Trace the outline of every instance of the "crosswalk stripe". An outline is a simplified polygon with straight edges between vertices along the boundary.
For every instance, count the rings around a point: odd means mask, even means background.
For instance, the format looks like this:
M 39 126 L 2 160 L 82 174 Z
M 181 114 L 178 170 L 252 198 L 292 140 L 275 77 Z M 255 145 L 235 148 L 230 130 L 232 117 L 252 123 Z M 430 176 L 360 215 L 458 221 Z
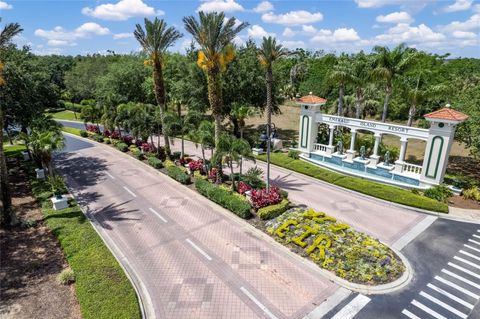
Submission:
M 454 259 L 458 260 L 475 268 L 480 269 L 480 266 L 463 258 L 456 256 L 454 256 Z
M 405 309 L 402 312 L 403 314 L 412 319 L 422 319 L 409 311 Z
M 462 271 L 470 275 L 479 279 L 480 279 L 480 275 L 467 269 L 453 263 L 449 262 L 448 265 L 452 267 Z
M 480 239 L 480 236 L 474 234 L 473 237 L 478 238 Z
M 454 295 L 430 283 L 426 286 L 433 290 L 459 303 L 468 308 L 473 309 L 474 307 L 475 306 Z
M 480 242 L 470 239 L 468 239 L 468 241 L 478 245 L 480 245 Z
M 448 319 L 426 306 L 414 299 L 411 303 L 413 305 L 419 308 L 425 312 L 429 314 L 438 319 Z
M 371 299 L 364 295 L 360 294 L 353 299 L 337 313 L 330 319 L 350 319 L 354 318 L 357 313 L 370 302 Z
M 423 297 L 438 305 L 447 310 L 464 319 L 468 318 L 467 317 L 467 315 L 461 312 L 447 304 L 434 297 L 423 291 L 421 291 L 420 294 Z
M 476 299 L 480 299 L 480 296 L 458 285 L 450 281 L 438 276 L 434 276 L 436 280 L 445 284 L 467 295 L 471 297 Z
M 480 249 L 478 249 L 467 244 L 464 244 L 464 246 L 470 249 L 475 251 L 480 252 Z
M 463 254 L 472 258 L 480 261 L 480 257 L 477 256 L 462 250 L 458 251 Z
M 446 274 L 457 279 L 470 285 L 478 289 L 480 289 L 480 285 L 473 282 L 460 276 L 445 269 L 442 269 L 441 271 Z

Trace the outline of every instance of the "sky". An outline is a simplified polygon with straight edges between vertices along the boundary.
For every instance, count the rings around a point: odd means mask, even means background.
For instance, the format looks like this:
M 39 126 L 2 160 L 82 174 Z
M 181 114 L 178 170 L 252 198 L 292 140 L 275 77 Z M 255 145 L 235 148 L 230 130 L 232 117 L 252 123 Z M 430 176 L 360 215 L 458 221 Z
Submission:
M 191 37 L 183 27 L 182 18 L 189 15 L 197 16 L 199 11 L 224 11 L 227 17 L 235 17 L 238 21 L 249 22 L 249 27 L 240 33 L 235 42 L 240 45 L 250 38 L 260 43 L 263 36 L 273 35 L 286 47 L 293 49 L 299 47 L 310 50 L 322 50 L 335 53 L 346 52 L 350 53 L 364 50 L 368 52 L 376 45 L 393 47 L 403 42 L 418 49 L 440 54 L 449 53 L 454 57 L 480 57 L 480 0 L 288 0 L 277 1 L 247 0 L 109 0 L 103 1 L 71 0 L 0 0 L 1 28 L 5 22 L 19 22 L 25 31 L 14 40 L 19 45 L 29 45 L 36 54 L 66 54 L 70 55 L 114 52 L 119 53 L 137 52 L 141 49 L 132 34 L 136 23 L 143 23 L 144 18 L 152 19 L 156 16 L 165 20 L 167 24 L 175 27 L 184 35 L 170 50 L 184 52 L 191 42 Z

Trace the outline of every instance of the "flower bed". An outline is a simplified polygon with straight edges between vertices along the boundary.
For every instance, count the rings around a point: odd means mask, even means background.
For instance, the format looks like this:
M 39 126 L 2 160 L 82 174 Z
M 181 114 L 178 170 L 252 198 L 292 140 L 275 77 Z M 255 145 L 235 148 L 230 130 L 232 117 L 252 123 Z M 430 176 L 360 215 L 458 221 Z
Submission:
M 321 267 L 348 281 L 362 284 L 375 285 L 391 282 L 400 277 L 405 270 L 405 266 L 390 248 L 368 235 L 354 230 L 345 224 L 337 223 L 336 219 L 321 212 L 317 212 L 312 209 L 306 209 L 294 208 L 274 219 L 265 223 L 267 233 L 279 242 L 289 247 L 293 251 L 305 257 L 309 257 L 314 262 Z

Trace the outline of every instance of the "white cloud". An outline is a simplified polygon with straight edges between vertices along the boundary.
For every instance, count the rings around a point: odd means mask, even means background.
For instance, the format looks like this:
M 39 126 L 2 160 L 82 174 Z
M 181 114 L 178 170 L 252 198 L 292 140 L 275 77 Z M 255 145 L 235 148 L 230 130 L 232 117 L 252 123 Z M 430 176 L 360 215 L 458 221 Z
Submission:
M 291 28 L 287 27 L 286 27 L 283 32 L 282 35 L 285 37 L 292 37 L 296 35 L 298 33 L 294 31 Z
M 238 27 L 242 22 L 242 21 L 236 18 L 235 19 L 234 28 Z M 229 20 L 228 16 L 227 18 L 226 16 L 224 19 L 224 24 Z
M 98 6 L 94 8 L 86 7 L 82 9 L 82 13 L 86 15 L 94 17 L 99 19 L 120 21 L 124 21 L 130 18 L 135 17 L 141 17 L 158 15 L 158 16 L 166 14 L 160 10 L 156 10 L 146 4 L 141 0 L 121 0 L 114 4 L 110 3 L 98 5 Z
M 113 39 L 122 39 L 131 38 L 133 37 L 133 33 L 129 32 L 131 33 L 121 33 L 115 34 L 113 35 Z
M 464 31 L 474 30 L 478 30 L 480 27 L 480 13 L 475 13 L 477 14 L 472 15 L 469 19 L 463 22 L 458 21 L 454 21 L 445 26 L 441 26 L 440 29 L 441 30 L 445 32 Z
M 323 20 L 323 15 L 319 12 L 311 13 L 307 11 L 303 10 L 299 10 L 297 11 L 291 11 L 287 13 L 283 14 L 276 15 L 272 12 L 266 13 L 262 15 L 262 21 L 269 23 L 272 23 L 284 25 L 298 25 L 312 23 L 317 22 Z
M 227 12 L 244 11 L 244 8 L 238 3 L 234 1 L 236 0 L 207 0 L 209 1 L 204 1 L 199 7 L 196 11 L 213 12 Z
M 376 17 L 376 21 L 382 23 L 411 23 L 413 20 L 409 13 L 403 11 L 401 12 L 393 12 L 389 14 L 385 15 L 380 15 Z
M 3 1 L 0 1 L 0 10 L 8 10 L 13 8 L 13 6 Z
M 274 9 L 273 4 L 268 1 L 261 1 L 253 10 L 254 12 L 261 13 L 271 11 Z
M 360 8 L 377 8 L 382 7 L 388 5 L 399 4 L 403 2 L 402 0 L 355 0 L 355 1 Z
M 456 0 L 453 4 L 449 5 L 442 10 L 445 12 L 454 12 L 467 10 L 471 8 L 473 0 Z
M 37 29 L 34 33 L 36 36 L 44 38 L 48 40 L 48 45 L 52 46 L 56 46 L 75 45 L 75 40 L 84 38 L 88 38 L 94 35 L 106 35 L 110 34 L 110 30 L 95 23 L 90 22 L 84 24 L 77 28 L 71 31 L 66 30 L 60 26 L 58 26 L 51 30 Z
M 441 33 L 435 32 L 430 28 L 424 24 L 420 24 L 419 26 L 411 26 L 405 23 L 401 23 L 389 29 L 386 33 L 382 34 L 376 36 L 374 40 L 376 43 L 387 44 L 396 44 L 400 43 L 405 42 L 409 44 L 415 43 L 419 43 L 425 46 L 433 46 L 445 40 L 446 39 L 445 35 Z
M 317 30 L 314 26 L 310 25 L 303 25 L 302 27 L 302 31 L 306 33 L 316 33 L 317 31 Z
M 315 36 L 310 39 L 311 43 L 321 43 L 326 44 L 344 42 L 342 43 L 359 41 L 361 39 L 355 29 L 351 28 L 340 28 L 333 31 L 327 29 L 323 29 L 319 30 Z
M 386 6 L 391 6 L 396 5 L 405 10 L 409 12 L 417 12 L 423 8 L 427 5 L 435 1 L 431 0 L 355 0 L 359 8 L 363 8 L 367 9 L 374 8 L 378 8 Z
M 299 48 L 305 48 L 305 43 L 302 41 L 282 41 L 281 44 L 285 47 L 292 50 Z
M 276 34 L 270 33 L 269 33 L 263 29 L 264 28 L 258 25 L 253 25 L 252 27 L 248 29 L 248 36 L 254 39 L 261 39 L 264 37 L 273 36 Z
M 474 32 L 464 31 L 454 31 L 452 34 L 453 37 L 459 39 L 473 39 L 477 37 L 477 36 Z
M 477 13 L 480 13 L 480 4 L 476 4 L 473 8 L 473 11 Z

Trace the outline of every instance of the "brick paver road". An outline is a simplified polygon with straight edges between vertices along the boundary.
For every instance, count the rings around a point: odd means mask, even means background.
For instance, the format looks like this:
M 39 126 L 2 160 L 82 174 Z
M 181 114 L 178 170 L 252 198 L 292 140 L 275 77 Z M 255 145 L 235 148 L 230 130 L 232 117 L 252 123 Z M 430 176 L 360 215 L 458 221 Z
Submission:
M 259 235 L 256 231 L 232 214 L 227 214 L 204 199 L 187 190 L 168 177 L 160 175 L 133 159 L 125 157 L 109 147 L 93 145 L 56 157 L 56 167 L 64 175 L 77 197 L 129 262 L 148 292 L 157 318 L 301 318 L 311 311 L 339 288 L 324 277 L 318 270 L 303 262 L 285 249 Z

